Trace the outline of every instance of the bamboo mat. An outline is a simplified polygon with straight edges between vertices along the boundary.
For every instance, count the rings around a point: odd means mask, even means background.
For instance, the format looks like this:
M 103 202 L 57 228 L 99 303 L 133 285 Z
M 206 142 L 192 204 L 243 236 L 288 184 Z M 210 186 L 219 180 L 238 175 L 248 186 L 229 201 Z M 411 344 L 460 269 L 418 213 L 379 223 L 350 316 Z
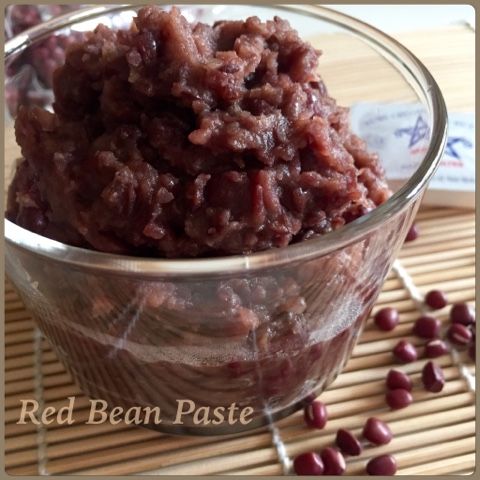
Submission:
M 233 437 L 207 438 L 174 437 L 123 424 L 84 425 L 88 412 L 88 401 L 73 383 L 45 340 L 36 335 L 33 322 L 11 286 L 7 282 L 5 311 L 6 353 L 5 361 L 6 377 L 6 472 L 23 475 L 72 473 L 100 475 L 153 474 L 217 474 L 272 475 L 282 474 L 282 465 L 268 429 Z M 290 458 L 301 452 L 318 449 L 332 444 L 337 428 L 344 427 L 358 433 L 367 418 L 374 415 L 388 421 L 395 439 L 387 446 L 365 449 L 362 456 L 348 459 L 347 474 L 362 474 L 367 457 L 387 452 L 395 453 L 399 466 L 399 474 L 435 475 L 472 472 L 475 464 L 475 421 L 474 394 L 465 377 L 476 371 L 464 352 L 439 358 L 447 379 L 444 390 L 438 394 L 427 393 L 418 384 L 423 360 L 401 367 L 411 374 L 415 383 L 413 404 L 405 409 L 391 412 L 385 407 L 383 382 L 387 371 L 394 365 L 391 349 L 400 338 L 407 338 L 420 347 L 423 342 L 410 334 L 413 322 L 420 314 L 410 291 L 405 288 L 397 272 L 391 270 L 374 310 L 387 305 L 399 308 L 402 323 L 392 332 L 380 332 L 369 321 L 344 371 L 321 397 L 328 407 L 330 421 L 323 431 L 306 429 L 301 411 L 277 423 L 277 431 Z M 446 290 L 450 301 L 474 301 L 475 289 L 474 267 L 475 241 L 474 212 L 450 209 L 422 208 L 416 219 L 422 234 L 417 240 L 404 246 L 399 261 L 422 294 L 434 287 Z M 400 39 L 421 57 L 436 76 L 451 108 L 458 110 L 473 110 L 473 33 L 462 26 L 440 31 L 405 35 Z M 75 424 L 68 426 L 53 424 L 40 429 L 31 424 L 18 425 L 20 399 L 33 398 L 40 377 L 44 406 L 64 406 L 68 396 L 76 396 Z M 447 323 L 448 307 L 438 314 L 441 321 Z

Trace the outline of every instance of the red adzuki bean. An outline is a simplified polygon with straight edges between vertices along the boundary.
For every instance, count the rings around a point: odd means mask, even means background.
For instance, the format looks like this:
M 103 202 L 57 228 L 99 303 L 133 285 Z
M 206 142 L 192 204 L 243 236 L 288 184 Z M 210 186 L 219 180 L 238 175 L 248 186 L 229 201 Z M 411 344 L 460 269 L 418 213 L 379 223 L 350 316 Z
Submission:
M 346 465 L 345 460 L 341 452 L 334 448 L 330 447 L 326 447 L 321 453 L 321 458 L 323 462 L 324 466 L 324 475 L 343 475 L 346 469 Z
M 375 417 L 370 417 L 367 421 L 364 426 L 362 433 L 363 437 L 373 444 L 376 445 L 382 445 L 387 444 L 391 441 L 393 436 L 391 431 L 389 427 L 386 423 Z
M 453 305 L 450 311 L 450 320 L 455 323 L 459 323 L 465 325 L 469 325 L 475 323 L 475 315 L 472 308 L 468 304 L 464 303 L 458 303 Z
M 444 376 L 443 371 L 438 365 L 431 361 L 429 361 L 424 365 L 422 372 L 422 381 L 425 389 L 431 392 L 437 393 L 443 390 L 445 384 L 445 380 Z
M 430 316 L 425 315 L 417 319 L 414 325 L 413 329 L 413 333 L 418 336 L 422 338 L 432 339 L 438 337 L 440 333 L 441 323 L 438 319 Z
M 418 356 L 418 354 L 415 348 L 411 343 L 404 340 L 400 340 L 394 348 L 393 351 L 394 356 L 400 361 L 404 363 L 408 363 L 412 362 L 416 360 Z
M 390 307 L 386 307 L 381 309 L 375 314 L 374 318 L 374 322 L 379 329 L 386 331 L 390 331 L 394 329 L 398 325 L 399 321 L 399 315 L 397 310 Z
M 395 409 L 401 409 L 406 407 L 412 403 L 413 399 L 412 395 L 408 390 L 402 389 L 394 389 L 396 390 L 391 390 L 387 392 L 386 397 L 386 401 L 390 408 Z
M 351 432 L 345 429 L 338 429 L 336 437 L 336 444 L 344 454 L 347 454 L 352 456 L 356 456 L 360 455 L 362 451 L 362 447 L 359 441 L 355 435 Z
M 426 294 L 425 299 L 425 303 L 431 308 L 435 310 L 442 309 L 448 304 L 448 300 L 445 293 L 440 290 L 431 290 Z
M 323 429 L 327 423 L 328 417 L 327 410 L 325 404 L 319 401 L 314 401 L 305 407 L 304 412 L 304 418 L 306 423 L 309 427 L 319 429 Z
M 397 466 L 396 459 L 392 455 L 387 454 L 379 456 L 373 458 L 367 463 L 366 470 L 368 475 L 385 476 L 390 476 L 395 475 L 397 470 Z
M 323 462 L 321 458 L 317 453 L 312 452 L 309 452 L 298 455 L 295 459 L 293 464 L 295 473 L 298 475 L 322 475 L 324 472 L 324 467 Z
M 449 328 L 447 334 L 450 341 L 458 345 L 468 345 L 472 339 L 473 335 L 471 330 L 470 330 L 464 325 L 460 323 L 453 323 Z
M 418 238 L 420 232 L 416 224 L 412 224 L 405 238 L 405 242 L 410 242 Z
M 409 376 L 405 373 L 395 369 L 391 369 L 388 373 L 386 379 L 386 384 L 387 388 L 391 390 L 401 388 L 410 391 L 412 390 L 412 382 Z
M 448 352 L 448 347 L 445 342 L 439 339 L 435 339 L 428 342 L 425 346 L 425 356 L 428 358 L 435 358 L 443 355 Z

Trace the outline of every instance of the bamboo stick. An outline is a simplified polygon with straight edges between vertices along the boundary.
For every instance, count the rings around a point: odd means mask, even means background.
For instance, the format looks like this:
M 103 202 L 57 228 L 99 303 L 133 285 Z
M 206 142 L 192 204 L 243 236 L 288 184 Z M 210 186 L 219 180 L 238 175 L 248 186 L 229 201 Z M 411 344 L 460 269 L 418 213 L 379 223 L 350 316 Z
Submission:
M 436 461 L 418 465 L 412 467 L 400 469 L 397 473 L 399 475 L 440 475 L 452 473 L 457 469 L 461 470 L 466 469 L 467 472 L 473 472 L 475 465 L 475 453 L 469 453 L 471 454 L 462 455 L 454 457 L 446 458 Z
M 18 301 L 19 299 L 19 297 L 17 293 L 13 290 L 9 290 L 5 289 L 5 296 L 4 298 L 5 302 Z
M 415 445 L 418 447 L 413 450 L 408 450 L 401 452 L 395 452 L 397 463 L 400 469 L 416 465 L 421 465 L 434 459 L 441 459 L 471 453 L 474 449 L 471 438 L 459 438 L 452 436 L 455 440 L 444 442 L 438 442 L 438 438 L 443 438 L 437 436 L 435 443 L 429 445 L 424 447 L 421 443 Z M 364 470 L 364 463 L 360 461 L 351 464 L 349 470 L 349 474 L 361 474 Z M 445 435 L 452 438 L 451 432 L 447 428 L 442 430 L 437 428 L 437 435 Z M 474 422 L 469 422 L 473 425 L 461 428 L 467 431 L 474 431 Z M 407 441 L 401 443 L 411 448 L 412 444 Z M 381 447 L 378 451 L 388 451 L 387 448 Z
M 256 476 L 282 476 L 283 472 L 282 468 L 279 463 L 272 463 L 247 469 L 243 468 L 226 471 L 221 473 L 228 475 L 241 475 L 245 477 Z
M 465 256 L 461 257 L 451 260 L 440 261 L 423 264 L 418 264 L 412 265 L 408 267 L 408 271 L 410 275 L 415 276 L 423 273 L 440 271 L 463 266 L 475 266 L 475 255 Z
M 403 248 L 400 253 L 399 258 L 402 259 L 410 257 L 428 253 L 443 252 L 452 249 L 467 247 L 475 247 L 475 240 L 470 236 L 462 238 L 443 242 L 440 242 L 424 245 L 415 246 L 413 241 L 411 247 L 407 248 Z
M 440 237 L 441 242 L 456 241 L 460 239 L 468 239 L 474 237 L 475 233 L 474 224 L 462 229 L 461 225 L 450 224 L 450 230 L 445 230 L 439 229 L 438 231 L 434 229 L 426 229 L 426 232 L 422 231 L 418 238 L 413 242 L 407 242 L 402 249 L 403 253 L 413 250 L 420 246 L 434 245 L 438 245 Z
M 24 343 L 10 346 L 8 344 L 5 348 L 5 356 L 11 359 L 17 357 L 32 353 L 33 353 L 33 342 L 28 342 Z M 44 350 L 50 351 L 52 349 L 48 346 L 44 346 Z
M 33 378 L 34 373 L 33 366 L 25 367 L 14 369 L 9 370 L 5 372 L 5 382 L 14 382 L 20 380 L 24 380 L 28 379 Z M 50 363 L 42 364 L 42 370 L 43 374 L 47 375 L 51 375 L 60 373 L 65 371 L 65 367 L 58 361 Z
M 35 464 L 29 464 L 31 465 L 26 465 L 21 467 L 11 468 L 6 469 L 6 473 L 10 475 L 25 476 L 37 475 L 39 474 L 37 465 Z
M 10 370 L 23 367 L 30 366 L 33 364 L 33 349 L 32 352 L 29 352 L 24 355 L 13 357 L 15 358 L 5 358 L 5 370 Z M 54 361 L 59 362 L 53 351 L 49 350 L 50 351 L 44 351 L 42 357 L 43 363 L 50 363 Z
M 417 223 L 421 229 L 421 235 L 437 235 L 442 234 L 442 238 L 445 238 L 443 234 L 449 234 L 453 230 L 469 230 L 473 232 L 475 228 L 475 217 L 473 213 L 464 216 L 454 217 L 444 217 L 441 222 L 438 218 L 433 221 L 422 221 Z
M 457 281 L 465 278 L 474 279 L 475 275 L 475 266 L 473 262 L 471 265 L 458 268 L 452 268 L 441 270 L 430 271 L 419 274 L 410 274 L 416 285 L 422 290 L 423 285 L 430 285 L 436 282 L 440 284 L 448 282 L 449 284 L 453 281 Z
M 20 331 L 12 333 L 6 333 L 4 338 L 5 340 L 5 344 L 8 345 L 13 345 L 33 341 L 33 331 L 31 330 L 28 330 L 24 331 Z
M 436 262 L 442 260 L 461 258 L 465 256 L 475 256 L 475 245 L 463 248 L 456 248 L 452 250 L 435 252 L 433 253 L 427 253 L 415 256 L 401 258 L 402 265 L 409 267 L 417 265 L 423 265 Z
M 29 331 L 33 329 L 34 325 L 34 324 L 33 320 L 29 319 L 21 321 L 9 322 L 5 324 L 5 334 L 13 333 L 14 332 Z
M 25 307 L 24 307 L 23 303 L 20 299 L 16 299 L 5 304 L 5 312 L 9 312 L 7 313 L 14 312 L 23 311 Z
M 456 220 L 457 219 L 461 221 L 471 219 L 474 214 L 471 210 L 467 209 L 448 208 L 448 207 L 443 208 L 427 207 L 425 206 L 419 210 L 416 217 L 416 221 L 425 224 L 430 223 L 434 225 L 446 223 L 449 218 Z
M 475 219 L 475 213 L 473 209 L 467 208 L 455 208 L 427 206 L 425 205 L 420 207 L 415 220 L 417 222 L 435 227 L 441 225 L 448 225 L 447 219 L 451 217 L 451 223 L 464 223 Z
M 33 380 L 32 379 L 28 380 L 24 380 L 14 383 L 10 383 L 6 384 L 5 392 L 7 396 L 12 394 L 19 393 L 28 392 L 33 390 Z M 58 375 L 46 376 L 44 379 L 44 387 L 48 388 L 52 386 L 64 385 L 73 382 L 69 373 L 63 373 Z
M 6 323 L 11 322 L 15 322 L 19 320 L 31 320 L 32 318 L 31 314 L 30 314 L 27 310 L 23 309 L 19 311 L 5 311 L 5 321 Z

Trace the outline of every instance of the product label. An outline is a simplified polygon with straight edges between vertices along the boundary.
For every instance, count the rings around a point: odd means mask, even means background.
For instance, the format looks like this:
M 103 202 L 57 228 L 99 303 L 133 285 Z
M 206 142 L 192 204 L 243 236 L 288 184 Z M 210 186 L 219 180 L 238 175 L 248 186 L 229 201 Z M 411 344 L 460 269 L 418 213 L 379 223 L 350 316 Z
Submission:
M 358 103 L 351 108 L 351 122 L 353 131 L 365 140 L 371 150 L 377 152 L 386 171 L 387 180 L 404 180 L 409 178 L 419 166 L 426 152 L 431 134 L 428 116 L 424 107 L 419 104 L 392 104 Z M 475 192 L 475 148 L 474 143 L 475 129 L 474 114 L 449 112 L 449 129 L 446 147 L 440 165 L 429 186 L 429 190 L 440 190 L 466 192 Z

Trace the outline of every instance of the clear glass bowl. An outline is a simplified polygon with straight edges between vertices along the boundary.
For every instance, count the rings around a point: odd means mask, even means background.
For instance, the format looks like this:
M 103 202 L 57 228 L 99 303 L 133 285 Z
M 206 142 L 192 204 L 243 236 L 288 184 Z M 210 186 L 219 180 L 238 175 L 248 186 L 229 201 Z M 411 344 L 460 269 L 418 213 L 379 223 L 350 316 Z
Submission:
M 419 165 L 414 175 L 382 206 L 336 231 L 298 244 L 244 256 L 189 260 L 171 260 L 117 256 L 76 248 L 36 235 L 6 220 L 6 271 L 55 351 L 87 396 L 106 400 L 110 407 L 160 407 L 162 423 L 146 422 L 149 426 L 171 433 L 208 434 L 233 433 L 260 426 L 293 412 L 331 383 L 344 366 L 416 212 L 426 185 L 434 172 L 442 152 L 446 133 L 446 112 L 442 95 L 430 74 L 412 54 L 387 35 L 355 19 L 324 8 L 308 6 L 266 7 L 209 5 L 181 8 L 190 20 L 242 19 L 254 14 L 266 19 L 277 15 L 287 18 L 303 37 L 324 48 L 320 69 L 331 94 L 344 104 L 365 100 L 416 102 L 423 104 L 430 134 L 424 154 L 411 159 Z M 31 82 L 18 82 L 21 60 L 49 37 L 91 30 L 100 22 L 115 27 L 128 26 L 137 6 L 103 6 L 67 14 L 15 37 L 6 44 L 7 90 L 26 89 L 14 98 L 49 102 L 49 91 L 38 87 L 35 71 L 30 73 Z M 248 423 L 221 421 L 213 415 L 213 408 L 253 408 Z M 189 414 L 175 422 L 179 399 L 194 401 L 196 407 L 211 407 L 209 420 Z M 14 162 L 19 156 L 10 119 L 7 123 L 6 178 L 10 178 Z M 389 78 L 389 90 L 380 78 Z

